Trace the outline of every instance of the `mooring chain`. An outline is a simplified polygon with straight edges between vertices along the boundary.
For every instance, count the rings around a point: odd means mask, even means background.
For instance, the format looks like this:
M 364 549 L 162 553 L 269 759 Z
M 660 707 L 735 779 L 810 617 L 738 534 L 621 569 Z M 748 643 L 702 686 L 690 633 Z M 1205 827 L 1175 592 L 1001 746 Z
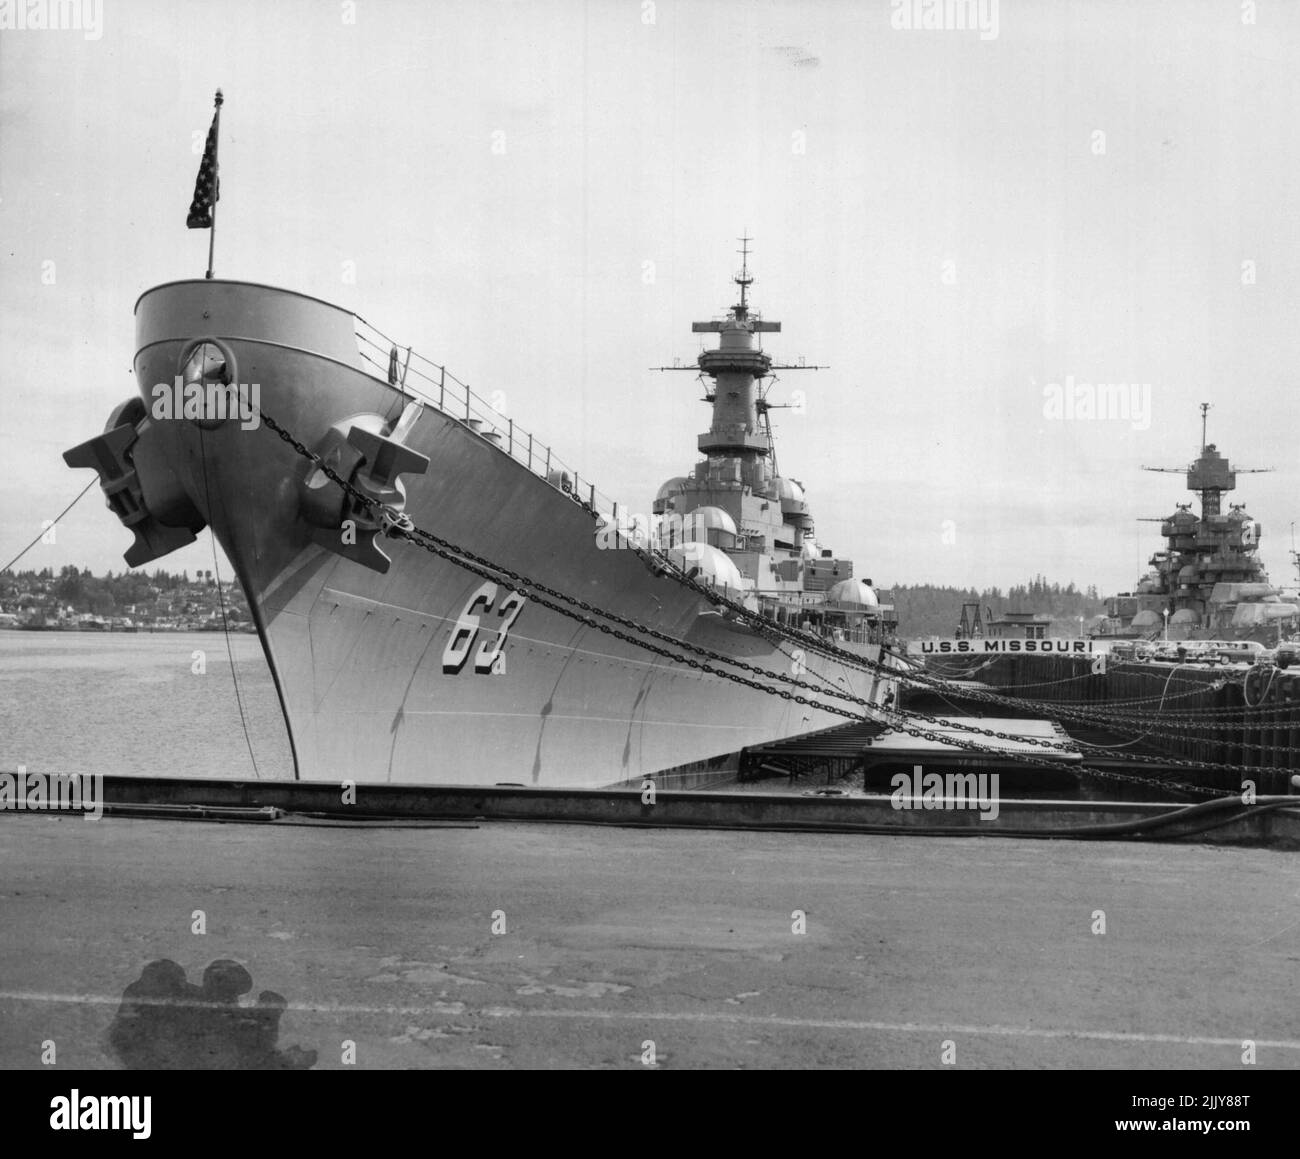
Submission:
M 673 661 L 802 705 L 813 707 L 857 721 L 864 719 L 861 714 L 732 673 L 685 655 L 649 643 L 596 620 L 592 612 L 713 659 L 822 694 L 824 689 L 793 677 L 763 669 L 682 641 L 563 593 L 467 551 L 415 526 L 407 517 L 404 522 L 395 518 L 386 521 L 392 535 L 404 538 L 477 575 L 498 583 L 505 576 L 521 595 L 589 627 Z M 369 509 L 388 510 L 350 484 L 262 410 L 261 417 L 278 436 L 315 465 L 356 502 Z M 953 727 L 1007 741 L 1020 740 L 1058 751 L 1072 751 L 1070 746 L 955 723 L 901 710 L 885 710 L 858 696 L 835 691 L 833 695 L 890 715 L 915 717 L 947 727 Z M 995 756 L 1005 756 L 999 749 L 938 735 L 921 729 L 907 728 L 908 735 Z M 548 595 L 575 605 L 580 613 L 544 597 Z M 1057 767 L 1051 762 L 1036 762 L 1048 767 Z
M 1237 725 L 1200 722 L 1194 717 L 1182 722 L 1176 720 L 1167 722 L 1162 714 L 1157 713 L 1137 715 L 1110 716 L 1072 710 L 1060 705 L 1044 707 L 1041 711 L 1043 715 L 1058 719 L 1070 720 L 1082 724 L 1090 724 L 1113 732 L 1164 735 L 1183 739 L 1199 730 L 1218 731 L 1256 729 L 1260 731 L 1286 731 L 1273 724 L 1253 718 Z M 1280 747 L 1299 752 L 1296 746 L 1284 745 Z
M 824 694 L 824 690 L 794 678 L 754 667 L 674 638 L 566 595 L 467 551 L 411 524 L 392 520 L 390 534 L 403 535 L 408 538 L 419 537 L 431 542 L 419 544 L 460 566 L 466 566 L 465 559 L 476 562 L 524 587 L 546 592 L 586 610 L 621 621 L 631 627 L 701 653 L 707 653 L 714 659 L 760 673 L 768 679 L 777 679 Z M 654 647 L 640 640 L 600 624 L 589 616 L 579 616 L 546 600 L 537 600 L 554 610 L 622 640 L 683 664 L 801 704 L 817 707 L 829 712 L 856 720 L 861 718 L 856 714 L 739 676 L 733 673 L 722 672 L 685 656 Z M 337 485 L 365 508 L 370 509 L 380 506 L 341 477 L 272 418 L 261 411 L 262 416 L 282 440 L 290 444 L 299 454 L 313 462 Z M 1031 738 L 1015 737 L 1010 734 L 956 723 L 908 710 L 905 715 L 939 725 L 1006 741 L 1021 740 L 1044 748 L 1062 751 L 1070 747 Z M 1002 756 L 1000 751 L 971 742 L 963 742 L 954 737 L 945 738 L 917 729 L 906 729 L 909 735 L 942 742 L 946 740 L 962 748 Z M 726 604 L 748 618 L 754 613 L 683 576 L 679 576 L 685 583 L 713 601 Z M 1194 769 L 1234 769 L 1239 766 L 1217 765 L 1188 761 L 1172 762 Z M 860 698 L 834 691 L 833 695 L 870 707 L 876 707 Z M 804 643 L 821 643 L 798 633 L 792 633 L 785 638 Z M 886 672 L 892 678 L 898 678 L 898 673 L 881 665 L 870 664 L 876 670 Z M 1113 754 L 1123 759 L 1142 764 L 1142 758 L 1127 754 Z M 764 628 L 770 630 L 777 626 L 762 617 L 755 617 Z M 488 579 L 497 579 L 472 566 L 472 571 Z M 848 652 L 848 656 L 860 666 L 864 659 Z M 843 650 L 832 648 L 817 648 L 818 651 L 838 653 Z M 997 702 L 1011 702 L 1009 698 L 988 697 Z M 1016 700 L 1018 706 L 1031 702 Z M 1052 763 L 1033 761 L 1051 767 Z M 458 560 L 453 553 L 466 557 Z
M 1207 797 L 1231 797 L 1239 795 L 1234 791 L 1202 786 L 1160 777 L 1158 775 L 1144 776 L 1101 769 L 1084 763 L 1079 770 L 1085 775 L 1126 784 L 1141 783 L 1168 789 L 1174 789 L 1185 793 Z
M 1206 708 L 1202 711 L 1156 712 L 1141 712 L 1097 711 L 1093 713 L 1098 719 L 1122 721 L 1138 721 L 1155 717 L 1171 723 L 1184 722 L 1190 725 L 1200 724 L 1205 726 L 1219 718 L 1236 718 L 1240 721 L 1262 723 L 1274 718 L 1282 719 L 1291 713 L 1300 701 L 1289 701 L 1285 705 L 1262 709 L 1247 709 L 1243 706 L 1221 709 Z
M 403 538 L 489 581 L 498 582 L 504 577 L 510 580 L 520 595 L 580 623 L 688 667 L 722 677 L 801 704 L 819 708 L 857 721 L 863 719 L 859 713 L 836 706 L 823 704 L 807 697 L 732 673 L 720 671 L 704 661 L 640 640 L 608 624 L 601 624 L 591 612 L 600 611 L 584 601 L 571 600 L 580 610 L 565 607 L 548 597 L 553 590 L 520 574 L 485 560 L 480 561 L 452 545 L 442 546 L 436 538 L 390 510 L 386 525 L 391 535 Z M 312 462 L 357 502 L 371 509 L 384 507 L 351 485 L 263 411 L 260 416 L 279 437 Z M 744 665 L 751 670 L 763 672 L 763 676 L 781 678 L 779 674 Z M 681 641 L 673 641 L 682 647 L 705 652 Z M 857 697 L 845 696 L 869 707 L 870 703 Z M 732 664 L 729 658 L 719 657 Z
M 1010 697 L 936 679 L 926 676 L 912 675 L 908 677 L 922 687 L 927 687 L 937 692 L 1003 707 L 1049 711 L 1056 701 L 1022 697 Z M 1167 693 L 1163 696 L 1101 702 L 1106 704 L 1118 706 L 1152 703 L 1165 703 L 1178 699 L 1184 699 L 1204 693 L 1206 686 L 1179 678 L 1178 683 L 1192 685 L 1187 692 Z
M 387 535 L 404 538 L 467 570 L 497 583 L 502 576 L 516 584 L 520 594 L 569 618 L 672 661 L 790 701 L 858 721 L 864 718 L 860 714 L 726 671 L 696 659 L 664 649 L 598 621 L 597 614 L 712 659 L 825 695 L 828 690 L 832 695 L 888 715 L 921 720 L 943 727 L 1057 751 L 1072 751 L 1072 746 L 967 725 L 910 710 L 887 710 L 853 694 L 829 690 L 701 648 L 582 601 L 479 556 L 414 525 L 409 517 L 370 498 L 341 476 L 264 411 L 258 413 L 279 438 L 312 463 L 365 510 L 378 509 Z M 663 557 L 654 557 L 655 565 L 667 565 L 683 583 L 713 602 L 723 604 L 766 630 L 780 632 L 779 626 L 689 578 Z M 792 642 L 812 645 L 817 652 L 899 679 L 903 676 L 896 670 L 849 653 L 803 633 L 790 631 L 783 636 Z M 938 736 L 923 729 L 903 728 L 908 735 L 1004 758 L 1006 752 L 951 736 Z M 1197 770 L 1240 770 L 1239 766 L 1165 758 L 1162 763 Z M 1021 699 L 992 696 L 972 698 L 1024 707 L 1035 704 Z M 537 594 L 542 592 L 580 608 L 583 615 Z M 1133 754 L 1113 753 L 1112 757 L 1135 763 L 1148 763 Z M 1043 702 L 1048 715 L 1077 716 Z M 1023 755 L 1024 762 L 1055 768 L 1057 764 Z M 1252 771 L 1288 773 L 1285 769 L 1267 767 Z M 960 687 L 955 694 L 970 696 L 970 690 Z
M 1278 773 L 1289 776 L 1291 770 L 1278 766 L 1246 766 L 1215 762 L 1189 760 L 1162 755 L 1160 763 L 1200 771 L 1239 771 L 1244 770 Z M 1108 727 L 1111 722 L 1097 719 L 1090 714 L 1045 703 L 1038 708 L 1041 715 L 1058 722 L 1065 720 L 1079 724 Z M 1113 758 L 1136 764 L 1148 764 L 1149 760 L 1135 754 L 1119 753 L 1104 746 L 1094 745 L 1076 738 L 1073 743 L 1074 747 L 1108 754 Z M 1185 736 L 1187 732 L 1158 728 L 1153 725 L 1140 730 L 1133 729 L 1137 736 L 1153 734 L 1172 738 Z M 909 709 L 907 713 L 913 717 L 949 727 L 967 728 L 959 724 Z M 1242 748 L 1262 751 L 1266 748 L 1282 747 L 1295 752 L 1295 746 L 1274 746 L 1259 742 L 1243 742 Z M 1032 743 L 1031 739 L 977 729 L 972 726 L 970 730 L 998 736 L 1003 739 Z M 1049 742 L 1037 742 L 1045 747 L 1062 748 Z M 1123 729 L 1110 726 L 1110 731 L 1126 734 Z
M 1222 731 L 1245 728 L 1272 729 L 1296 728 L 1279 723 L 1290 718 L 1297 706 L 1293 704 L 1285 709 L 1270 710 L 1271 717 L 1247 717 L 1237 722 L 1216 722 L 1214 718 L 1202 722 L 1193 714 L 1170 720 L 1160 714 L 1128 714 L 1093 718 L 1100 722 L 1136 726 L 1145 721 L 1160 721 L 1171 727 L 1182 726 L 1177 735 L 1186 735 L 1197 730 Z
M 432 550 L 450 561 L 465 567 L 465 559 L 491 569 L 494 575 L 488 576 L 474 567 L 469 569 L 496 581 L 503 577 L 519 588 L 539 591 L 573 605 L 585 612 L 599 615 L 679 647 L 684 647 L 710 659 L 744 669 L 767 679 L 774 679 L 824 696 L 828 694 L 876 711 L 885 711 L 869 700 L 832 688 L 824 688 L 785 674 L 773 672 L 686 642 L 557 590 L 478 555 L 414 525 L 403 529 L 411 541 Z M 892 710 L 897 716 L 925 721 L 937 726 L 1008 742 L 1016 741 L 1050 751 L 1075 752 L 1071 744 L 1026 737 L 932 716 L 912 710 Z M 268 425 L 284 440 L 322 469 L 326 475 L 359 503 L 371 508 L 378 505 L 337 474 L 265 413 L 261 412 Z M 659 654 L 749 686 L 771 692 L 798 703 L 821 708 L 858 721 L 861 717 L 808 698 L 770 689 L 764 685 L 698 664 L 678 654 L 649 648 Z M 910 729 L 910 735 L 977 751 L 1001 756 L 1001 750 L 944 737 L 922 730 Z M 624 641 L 643 646 L 641 641 L 616 632 L 609 632 Z M 604 627 L 587 618 L 573 617 L 605 631 Z M 771 622 L 759 617 L 760 625 L 770 628 Z M 899 677 L 896 671 L 883 668 L 893 678 Z M 707 596 L 714 594 L 689 584 Z M 549 603 L 543 604 L 568 614 Z M 1049 761 L 1044 767 L 1057 767 Z
M 391 536 L 425 540 L 490 569 L 500 577 L 504 577 L 514 584 L 564 600 L 583 612 L 594 613 L 668 643 L 690 648 L 705 658 L 731 664 L 746 671 L 819 692 L 824 690 L 794 677 L 761 668 L 696 645 L 691 645 L 672 636 L 553 589 L 542 583 L 490 561 L 415 526 L 409 516 L 376 503 L 349 484 L 309 452 L 263 412 L 262 418 L 300 453 L 304 453 L 321 467 L 323 472 L 357 501 L 379 509 L 379 517 L 386 533 Z M 829 688 L 824 691 L 835 697 L 870 708 L 873 703 L 850 692 Z

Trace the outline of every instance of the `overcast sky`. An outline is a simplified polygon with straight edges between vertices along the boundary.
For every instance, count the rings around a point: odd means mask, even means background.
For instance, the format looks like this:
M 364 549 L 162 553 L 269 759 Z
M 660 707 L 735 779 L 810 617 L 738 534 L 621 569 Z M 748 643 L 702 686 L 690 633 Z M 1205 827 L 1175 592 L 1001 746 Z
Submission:
M 918 30 L 890 0 L 769 2 L 596 0 L 397 3 L 104 0 L 95 30 L 0 30 L 0 456 L 0 564 L 84 485 L 59 452 L 99 432 L 112 406 L 133 392 L 133 301 L 152 284 L 204 273 L 208 233 L 184 228 L 214 89 L 223 87 L 217 275 L 273 283 L 339 302 L 449 367 L 484 396 L 503 390 L 507 412 L 629 509 L 645 511 L 662 480 L 688 471 L 709 415 L 692 376 L 649 371 L 699 352 L 689 323 L 719 314 L 734 300 L 737 235 L 753 235 L 754 303 L 785 329 L 765 344 L 779 359 L 827 364 L 777 382 L 773 402 L 804 390 L 807 408 L 775 412 L 781 469 L 805 483 L 821 539 L 876 581 L 1008 586 L 1034 575 L 1127 591 L 1160 541 L 1152 523 L 1186 497 L 1180 477 L 1142 474 L 1141 465 L 1183 466 L 1199 450 L 1199 402 L 1211 402 L 1210 439 L 1240 465 L 1277 467 L 1275 475 L 1243 476 L 1236 496 L 1264 526 L 1263 555 L 1275 581 L 1291 580 L 1289 524 L 1300 516 L 1296 461 L 1300 353 L 1296 112 L 1300 105 L 1300 4 L 1275 0 L 1210 2 L 1003 0 L 985 30 Z M 21 565 L 120 568 L 129 537 L 95 492 Z M 1044 389 L 1070 382 L 1144 385 L 1128 418 L 1053 417 Z M 207 536 L 161 566 L 211 567 Z

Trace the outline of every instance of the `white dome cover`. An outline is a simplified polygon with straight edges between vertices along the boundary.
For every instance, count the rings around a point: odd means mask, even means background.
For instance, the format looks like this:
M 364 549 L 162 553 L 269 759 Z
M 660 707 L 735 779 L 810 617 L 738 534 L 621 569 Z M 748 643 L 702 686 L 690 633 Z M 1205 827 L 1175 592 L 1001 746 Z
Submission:
M 724 509 L 714 506 L 701 506 L 686 513 L 683 517 L 682 526 L 683 538 L 688 541 L 705 541 L 709 530 L 721 530 L 734 535 L 737 530 L 734 520 Z
M 726 553 L 705 543 L 696 542 L 685 546 L 670 548 L 666 554 L 674 563 L 688 573 L 697 567 L 700 571 L 695 578 L 704 582 L 738 591 L 745 587 L 745 581 L 735 564 Z
M 780 477 L 778 485 L 778 494 L 780 499 L 784 501 L 805 502 L 805 493 L 803 487 L 797 481 L 784 477 Z
M 1161 622 L 1161 618 L 1155 611 L 1149 610 L 1141 610 L 1133 618 L 1131 622 L 1133 627 L 1138 628 L 1151 627 Z
M 826 600 L 832 603 L 870 607 L 879 606 L 879 600 L 872 588 L 863 581 L 856 579 L 846 579 L 835 584 L 827 591 Z
M 661 501 L 675 497 L 684 491 L 687 481 L 685 477 L 674 477 L 667 480 L 659 489 L 656 496 L 656 501 Z

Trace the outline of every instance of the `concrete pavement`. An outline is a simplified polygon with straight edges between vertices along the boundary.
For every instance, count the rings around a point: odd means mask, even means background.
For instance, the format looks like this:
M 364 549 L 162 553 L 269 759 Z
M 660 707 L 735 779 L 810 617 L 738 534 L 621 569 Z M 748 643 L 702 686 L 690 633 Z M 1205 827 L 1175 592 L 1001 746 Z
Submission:
M 145 1055 L 122 1054 L 123 1026 L 142 1039 L 165 1038 L 174 1065 L 264 1065 L 340 1067 L 353 1047 L 357 1067 L 915 1067 L 999 1067 L 1241 1067 L 1244 1041 L 1254 1041 L 1258 1067 L 1300 1068 L 1300 865 L 1291 853 L 1206 846 L 633 829 L 535 823 L 405 828 L 213 823 L 0 814 L 0 1066 L 38 1067 L 44 1041 L 56 1042 L 60 1067 L 116 1067 Z M 229 990 L 215 1002 L 148 1002 L 119 1013 L 123 991 L 160 959 L 179 963 L 194 988 L 214 961 L 239 962 L 209 972 Z M 243 984 L 247 1003 L 264 990 L 262 1012 L 227 1006 Z

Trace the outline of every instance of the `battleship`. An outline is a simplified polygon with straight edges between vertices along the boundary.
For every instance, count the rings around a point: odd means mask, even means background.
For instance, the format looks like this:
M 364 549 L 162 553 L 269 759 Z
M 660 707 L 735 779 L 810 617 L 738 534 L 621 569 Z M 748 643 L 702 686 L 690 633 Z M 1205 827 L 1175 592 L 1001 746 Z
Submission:
M 727 768 L 742 748 L 869 717 L 896 697 L 892 606 L 844 559 L 819 543 L 803 485 L 777 473 L 769 391 L 780 366 L 762 347 L 762 335 L 781 330 L 751 308 L 747 238 L 735 304 L 723 316 L 691 327 L 718 340 L 695 360 L 713 421 L 698 440 L 699 462 L 663 485 L 644 521 L 608 500 L 542 442 L 504 418 L 444 367 L 398 345 L 349 310 L 289 289 L 211 277 L 167 283 L 144 292 L 135 306 L 137 395 L 114 407 L 102 434 L 64 453 L 69 467 L 97 469 L 108 504 L 135 537 L 125 559 L 133 567 L 164 556 L 210 528 L 241 582 L 277 688 L 299 780 L 588 787 L 635 783 L 650 773 Z
M 1258 553 L 1263 527 L 1247 513 L 1244 504 L 1231 504 L 1223 511 L 1223 496 L 1236 488 L 1237 473 L 1258 473 L 1262 469 L 1235 468 L 1206 437 L 1207 404 L 1202 404 L 1202 436 L 1199 456 L 1186 468 L 1144 468 L 1156 472 L 1185 474 L 1187 489 L 1200 496 L 1201 515 L 1194 514 L 1189 503 L 1178 503 L 1172 515 L 1143 522 L 1158 522 L 1167 546 L 1151 555 L 1150 570 L 1132 591 L 1109 598 L 1105 616 L 1095 625 L 1093 636 L 1107 639 L 1250 640 L 1273 646 L 1297 632 L 1300 610 L 1295 603 L 1284 600 L 1280 589 L 1272 585 Z

